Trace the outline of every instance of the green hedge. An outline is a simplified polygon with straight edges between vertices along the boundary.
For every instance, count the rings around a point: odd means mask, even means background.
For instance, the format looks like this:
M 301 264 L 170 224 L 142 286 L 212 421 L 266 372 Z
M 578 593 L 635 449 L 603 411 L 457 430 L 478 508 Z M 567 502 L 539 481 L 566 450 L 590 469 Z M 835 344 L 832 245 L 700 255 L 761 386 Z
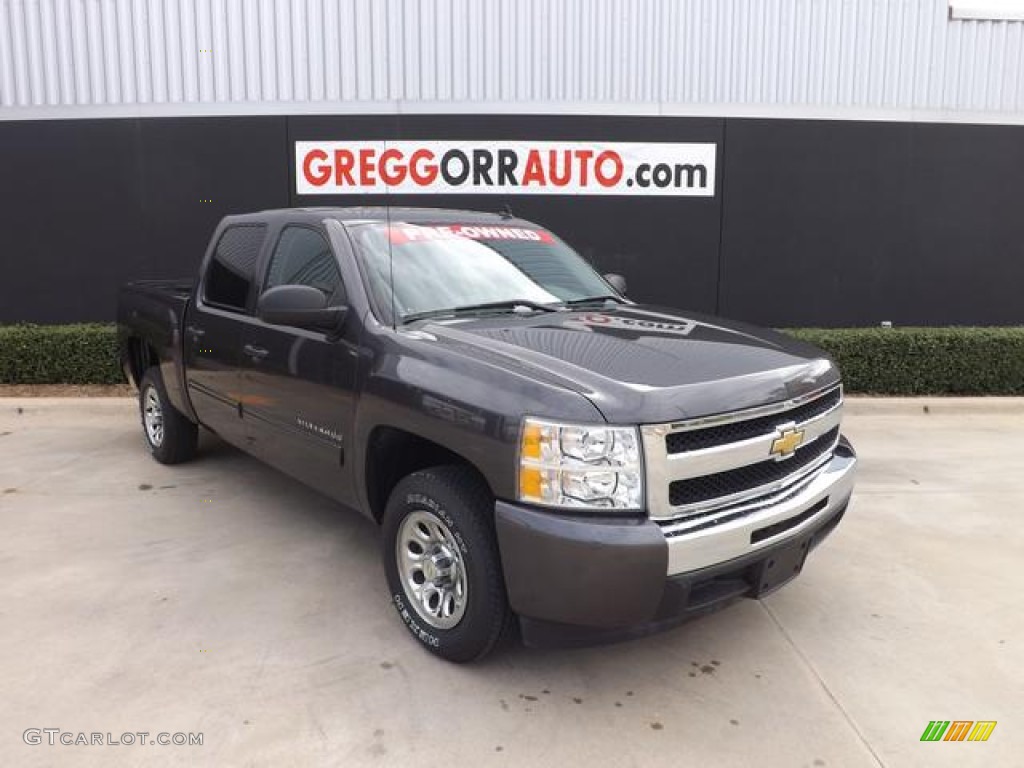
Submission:
M 846 391 L 852 393 L 895 395 L 1024 395 L 1024 327 L 988 328 L 956 327 L 952 328 L 926 328 L 804 329 L 788 330 L 789 334 L 825 349 L 838 361 L 843 372 Z
M 11 384 L 105 384 L 122 383 L 124 379 L 119 367 L 115 326 L 107 324 L 74 324 L 53 326 L 25 325 L 0 326 L 0 383 Z
M 796 329 L 785 332 L 825 349 L 839 361 L 848 392 L 895 395 L 1024 395 L 1024 327 L 1000 328 Z M 116 331 L 112 325 L 84 324 L 56 326 L 18 325 L 0 327 L 0 383 L 29 384 L 54 383 L 107 384 L 123 382 L 117 359 Z

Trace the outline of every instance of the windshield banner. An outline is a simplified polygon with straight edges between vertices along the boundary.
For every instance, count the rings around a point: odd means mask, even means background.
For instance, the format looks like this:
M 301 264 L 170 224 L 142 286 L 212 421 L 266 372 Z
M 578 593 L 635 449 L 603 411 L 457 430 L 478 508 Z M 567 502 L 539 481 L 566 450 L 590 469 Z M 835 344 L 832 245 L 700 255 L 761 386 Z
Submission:
M 464 238 L 475 240 L 514 240 L 549 243 L 554 242 L 551 234 L 542 230 L 501 226 L 471 225 L 442 225 L 432 226 L 412 225 L 390 226 L 389 239 L 394 244 L 402 244 Z
M 325 194 L 541 194 L 687 196 L 713 197 L 715 193 L 715 143 L 633 143 L 510 141 L 464 142 L 440 141 L 297 141 L 295 145 L 297 193 L 302 195 Z

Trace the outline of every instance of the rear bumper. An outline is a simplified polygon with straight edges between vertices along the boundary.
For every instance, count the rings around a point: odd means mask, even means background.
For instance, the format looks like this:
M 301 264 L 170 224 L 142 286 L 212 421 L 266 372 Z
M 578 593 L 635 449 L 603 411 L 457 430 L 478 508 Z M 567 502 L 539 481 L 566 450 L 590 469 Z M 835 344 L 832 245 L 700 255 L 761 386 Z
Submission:
M 856 454 L 844 438 L 826 467 L 798 492 L 711 528 L 672 535 L 670 528 L 645 519 L 570 517 L 503 502 L 496 502 L 496 527 L 510 603 L 520 620 L 526 644 L 556 646 L 591 644 L 652 633 L 719 608 L 740 597 L 758 597 L 786 583 L 801 571 L 804 557 L 836 527 L 848 507 L 855 473 Z

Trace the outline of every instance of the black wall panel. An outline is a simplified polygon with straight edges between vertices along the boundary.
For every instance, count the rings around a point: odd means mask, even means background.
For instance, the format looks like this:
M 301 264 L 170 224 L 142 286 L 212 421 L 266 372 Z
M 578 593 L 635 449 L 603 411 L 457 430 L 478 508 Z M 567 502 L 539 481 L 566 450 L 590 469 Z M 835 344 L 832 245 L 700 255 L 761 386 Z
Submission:
M 3 234 L 0 257 L 0 321 L 32 321 L 55 322 L 111 317 L 111 307 L 113 300 L 112 286 L 131 269 L 148 268 L 147 248 L 141 228 L 135 223 L 140 218 L 137 132 L 133 121 L 83 121 L 73 124 L 60 122 L 0 123 L 0 230 Z
M 0 322 L 112 320 L 117 285 L 132 278 L 192 276 L 216 221 L 224 214 L 290 205 L 365 204 L 430 205 L 497 210 L 504 206 L 559 233 L 603 271 L 623 272 L 637 300 L 713 312 L 770 325 L 865 325 L 888 319 L 898 324 L 1024 324 L 1019 288 L 1024 281 L 1024 126 L 588 116 L 480 116 L 392 115 L 142 119 L 0 122 Z M 298 196 L 294 190 L 294 141 L 305 139 L 502 139 L 715 142 L 719 148 L 715 198 L 460 195 L 438 196 Z
M 826 326 L 871 325 L 888 319 L 899 325 L 1024 324 L 1019 288 L 1024 281 L 1024 218 L 1019 211 L 1024 194 L 1024 127 L 1000 126 L 806 121 L 729 120 L 726 128 L 725 175 L 720 312 L 759 323 Z
M 0 211 L 6 243 L 0 247 L 0 322 L 31 321 L 35 322 L 108 321 L 114 318 L 117 285 L 130 279 L 187 276 L 195 271 L 215 223 L 225 214 L 288 204 L 288 175 L 282 156 L 285 139 L 285 118 L 255 118 L 148 119 L 0 122 Z

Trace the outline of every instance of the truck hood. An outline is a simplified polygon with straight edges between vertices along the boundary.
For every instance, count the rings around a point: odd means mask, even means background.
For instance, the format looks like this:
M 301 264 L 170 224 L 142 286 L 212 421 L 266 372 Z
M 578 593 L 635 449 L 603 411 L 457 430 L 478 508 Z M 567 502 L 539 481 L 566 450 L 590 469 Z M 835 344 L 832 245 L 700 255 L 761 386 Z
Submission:
M 504 315 L 428 322 L 418 327 L 417 332 L 427 334 L 437 343 L 465 356 L 475 350 L 492 365 L 504 362 L 519 374 L 532 369 L 538 378 L 555 381 L 589 399 L 611 423 L 663 423 L 700 417 L 784 401 L 839 381 L 838 369 L 823 351 L 779 333 L 706 316 L 641 305 L 623 305 L 595 310 L 555 312 L 525 316 Z

